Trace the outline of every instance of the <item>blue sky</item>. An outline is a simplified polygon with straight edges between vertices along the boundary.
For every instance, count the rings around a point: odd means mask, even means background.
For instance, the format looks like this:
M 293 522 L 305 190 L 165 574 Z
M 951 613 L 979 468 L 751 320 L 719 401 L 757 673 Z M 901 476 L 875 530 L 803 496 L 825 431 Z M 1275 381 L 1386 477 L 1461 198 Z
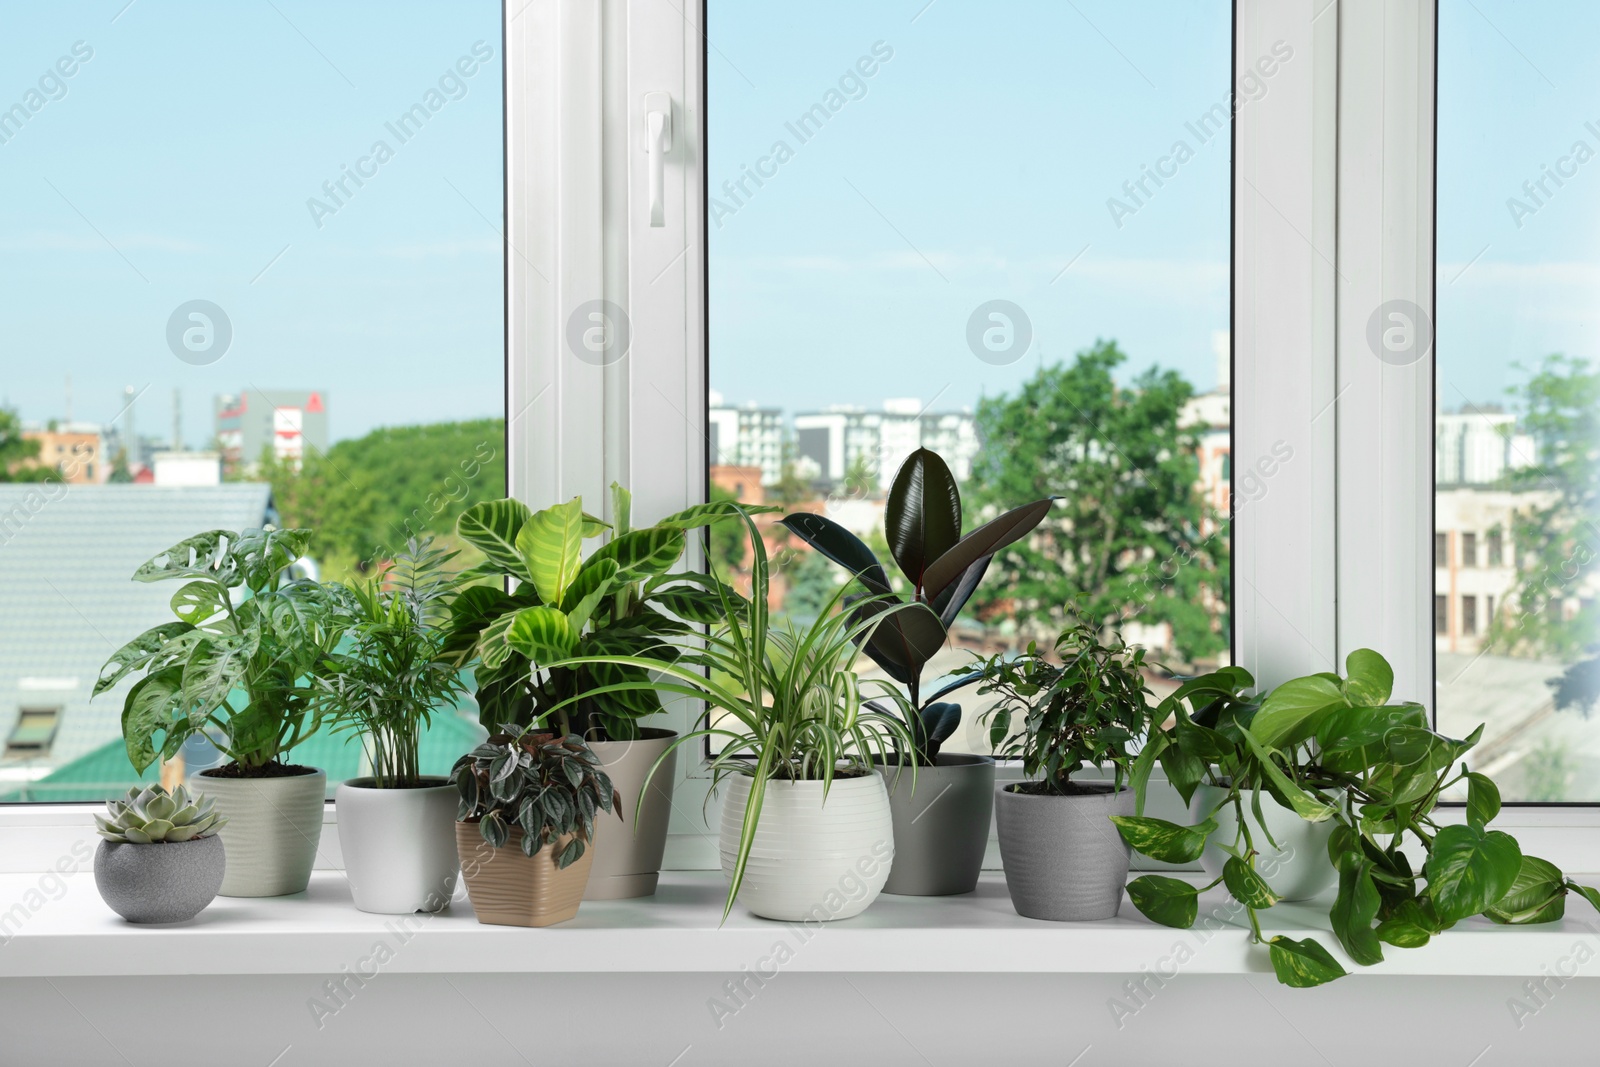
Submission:
M 0 108 L 16 103 L 80 40 L 94 53 L 0 150 L 0 394 L 28 419 L 63 415 L 65 374 L 72 374 L 75 417 L 104 421 L 118 413 L 124 385 L 150 386 L 136 407 L 140 433 L 169 433 L 173 387 L 183 389 L 185 435 L 192 446 L 210 439 L 212 395 L 247 388 L 326 388 L 334 436 L 355 436 L 376 425 L 493 415 L 503 412 L 501 219 L 502 203 L 500 4 L 478 0 L 437 3 L 321 3 L 291 0 L 187 3 L 109 0 L 95 3 L 7 4 L 0 41 Z M 224 308 L 235 329 L 231 350 L 210 366 L 191 366 L 175 358 L 165 341 L 166 321 L 178 304 L 207 299 Z M 407 144 L 384 129 L 482 40 L 493 57 L 440 95 L 446 102 Z M 382 139 L 395 153 L 318 228 L 306 202 Z

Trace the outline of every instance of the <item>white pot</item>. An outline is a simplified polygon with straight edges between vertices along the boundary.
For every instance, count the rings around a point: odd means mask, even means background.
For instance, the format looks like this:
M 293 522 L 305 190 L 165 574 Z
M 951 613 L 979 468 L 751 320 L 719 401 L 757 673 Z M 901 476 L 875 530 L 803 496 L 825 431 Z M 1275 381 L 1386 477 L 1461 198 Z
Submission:
M 1260 805 L 1264 829 L 1254 815 L 1249 794 L 1242 797 L 1253 846 L 1257 850 L 1256 869 L 1271 888 L 1285 901 L 1307 900 L 1337 882 L 1337 872 L 1329 858 L 1327 846 L 1336 823 L 1332 818 L 1318 823 L 1308 822 L 1263 791 Z M 1211 833 L 1201 857 L 1201 865 L 1212 878 L 1221 877 L 1228 855 L 1220 846 L 1233 844 L 1238 833 L 1238 821 L 1232 804 L 1214 812 L 1219 827 Z M 1228 794 L 1219 786 L 1200 785 L 1191 799 L 1190 815 L 1195 825 L 1203 821 Z
M 448 905 L 455 891 L 460 866 L 454 829 L 459 793 L 446 777 L 424 777 L 425 786 L 410 788 L 376 788 L 372 777 L 346 780 L 335 791 L 339 839 L 354 903 L 361 911 L 390 914 L 439 911 Z
M 265 778 L 215 777 L 203 771 L 191 778 L 191 788 L 214 798 L 217 811 L 229 820 L 220 831 L 228 862 L 219 895 L 239 897 L 279 896 L 302 892 L 307 888 L 323 826 L 326 774 L 320 769 L 308 774 Z
M 877 771 L 858 777 L 835 777 L 823 803 L 823 782 L 772 780 L 767 785 L 754 840 L 738 899 L 757 916 L 786 921 L 845 919 L 859 914 L 878 896 L 887 880 L 894 855 L 892 815 L 883 779 Z M 741 774 L 727 780 L 720 834 L 722 869 L 731 879 L 752 779 Z

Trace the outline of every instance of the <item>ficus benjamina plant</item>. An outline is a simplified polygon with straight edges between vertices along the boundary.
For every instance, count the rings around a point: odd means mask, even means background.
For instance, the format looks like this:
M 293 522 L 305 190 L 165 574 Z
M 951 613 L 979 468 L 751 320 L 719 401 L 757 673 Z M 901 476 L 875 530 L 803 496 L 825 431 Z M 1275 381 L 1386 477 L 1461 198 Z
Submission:
M 821 555 L 846 569 L 863 590 L 848 597 L 853 617 L 860 621 L 882 615 L 881 624 L 859 631 L 864 651 L 893 679 L 906 686 L 914 713 L 907 718 L 915 759 L 924 766 L 935 763 L 942 743 L 954 734 L 961 720 L 961 705 L 942 699 L 957 689 L 981 680 L 981 674 L 965 674 L 928 695 L 922 693 L 922 672 L 928 661 L 945 645 L 951 625 L 980 584 L 995 554 L 1029 534 L 1048 514 L 1054 498 L 1047 498 L 1010 510 L 962 536 L 963 516 L 960 492 L 953 474 L 936 452 L 919 447 L 901 466 L 889 491 L 885 507 L 884 532 L 892 558 L 906 580 L 910 595 L 902 599 L 892 588 L 887 571 L 870 548 L 846 528 L 824 516 L 804 512 L 787 515 L 781 523 Z
M 1151 858 L 1174 863 L 1195 862 L 1219 825 L 1215 813 L 1231 807 L 1238 830 L 1231 840 L 1215 842 L 1228 856 L 1222 877 L 1203 887 L 1162 875 L 1143 875 L 1128 884 L 1129 897 L 1144 916 L 1166 925 L 1188 929 L 1197 919 L 1199 894 L 1221 883 L 1248 915 L 1254 941 L 1267 944 L 1278 981 L 1295 988 L 1322 985 L 1348 973 L 1316 938 L 1264 937 L 1259 914 L 1280 900 L 1255 860 L 1278 843 L 1265 836 L 1262 804 L 1279 803 L 1310 822 L 1333 821 L 1327 859 L 1338 870 L 1338 888 L 1329 916 L 1332 933 L 1351 960 L 1365 967 L 1383 960 L 1385 947 L 1417 948 L 1467 918 L 1480 915 L 1501 924 L 1542 923 L 1562 918 L 1568 892 L 1576 892 L 1600 909 L 1600 891 L 1575 883 L 1545 859 L 1524 854 L 1514 836 L 1489 827 L 1502 806 L 1495 783 L 1463 762 L 1482 734 L 1482 726 L 1462 741 L 1432 731 L 1421 704 L 1390 701 L 1394 675 L 1386 659 L 1363 648 L 1348 656 L 1344 674 L 1318 673 L 1284 683 L 1262 697 L 1247 696 L 1255 681 L 1243 668 L 1229 667 L 1189 680 L 1158 705 L 1153 728 L 1131 771 L 1138 815 L 1112 818 L 1130 847 Z M 1183 826 L 1142 815 L 1147 784 L 1157 761 L 1187 803 L 1201 783 L 1219 786 L 1226 795 L 1197 826 Z M 1444 790 L 1466 785 L 1465 822 L 1439 822 L 1437 806 Z M 1422 856 L 1420 868 L 1407 856 Z

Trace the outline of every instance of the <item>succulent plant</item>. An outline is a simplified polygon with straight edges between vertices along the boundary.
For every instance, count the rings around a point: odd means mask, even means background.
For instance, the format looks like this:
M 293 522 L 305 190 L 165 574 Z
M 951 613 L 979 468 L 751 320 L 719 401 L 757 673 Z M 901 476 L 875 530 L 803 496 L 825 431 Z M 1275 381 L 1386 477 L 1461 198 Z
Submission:
M 108 816 L 96 816 L 98 833 L 110 842 L 142 844 L 189 841 L 214 835 L 228 820 L 216 812 L 211 798 L 200 795 L 192 796 L 181 783 L 170 793 L 160 785 L 130 788 L 125 799 L 108 802 Z

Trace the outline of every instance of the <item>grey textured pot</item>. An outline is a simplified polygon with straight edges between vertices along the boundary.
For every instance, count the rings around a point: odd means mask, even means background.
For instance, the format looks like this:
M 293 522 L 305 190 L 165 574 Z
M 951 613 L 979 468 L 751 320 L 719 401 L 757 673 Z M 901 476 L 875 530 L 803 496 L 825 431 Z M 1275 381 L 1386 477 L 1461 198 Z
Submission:
M 883 893 L 928 896 L 964 894 L 975 890 L 988 841 L 994 805 L 995 760 L 987 756 L 962 753 L 940 753 L 935 766 L 917 768 L 914 777 L 910 767 L 880 766 L 889 794 L 895 849 L 894 861 Z
M 217 810 L 228 818 L 228 824 L 219 832 L 228 853 L 227 870 L 220 892 L 223 896 L 250 897 L 278 896 L 302 892 L 307 888 L 323 826 L 326 774 L 320 769 L 309 774 L 269 778 L 216 777 L 202 772 L 193 779 L 192 787 L 214 798 Z
M 1128 873 L 1130 852 L 1109 816 L 1133 816 L 1136 802 L 1131 788 L 1072 796 L 1044 796 L 1012 792 L 1003 785 L 996 792 L 996 820 L 1008 891 L 1017 912 L 1028 917 L 1060 921 L 1080 921 L 1112 918 L 1118 913 Z
M 620 799 L 619 814 L 597 814 L 592 850 L 594 858 L 583 900 L 606 900 L 649 896 L 656 891 L 669 827 L 677 754 L 674 749 L 652 779 L 648 792 L 644 788 L 645 779 L 656 762 L 678 737 L 677 733 L 665 729 L 641 728 L 642 738 L 634 741 L 600 741 L 589 744 L 612 781 Z M 644 805 L 635 825 L 637 805 L 643 791 Z
M 193 918 L 214 899 L 223 882 L 226 865 L 225 845 L 217 835 L 187 841 L 144 844 L 101 841 L 95 857 L 94 874 L 97 887 L 106 904 L 131 923 L 178 923 Z
M 336 807 L 341 850 L 354 903 L 359 910 L 387 915 L 438 911 L 448 906 L 456 889 L 459 861 L 454 827 L 459 795 L 456 787 L 443 777 L 423 777 L 426 785 L 413 788 L 377 788 L 369 776 L 346 781 L 336 789 Z

